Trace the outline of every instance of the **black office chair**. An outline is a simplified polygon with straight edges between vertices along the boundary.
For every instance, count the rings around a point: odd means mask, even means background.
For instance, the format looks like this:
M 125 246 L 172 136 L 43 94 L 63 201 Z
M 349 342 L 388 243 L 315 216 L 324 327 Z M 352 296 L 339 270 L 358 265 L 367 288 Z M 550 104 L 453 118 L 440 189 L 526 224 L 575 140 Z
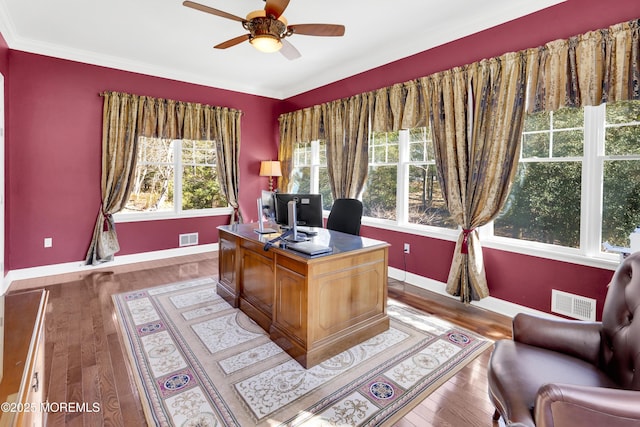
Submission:
M 351 199 L 346 198 L 342 199 L 336 199 L 334 202 L 327 220 L 327 229 L 338 231 L 355 235 L 359 235 L 363 210 L 362 202 L 356 199 Z

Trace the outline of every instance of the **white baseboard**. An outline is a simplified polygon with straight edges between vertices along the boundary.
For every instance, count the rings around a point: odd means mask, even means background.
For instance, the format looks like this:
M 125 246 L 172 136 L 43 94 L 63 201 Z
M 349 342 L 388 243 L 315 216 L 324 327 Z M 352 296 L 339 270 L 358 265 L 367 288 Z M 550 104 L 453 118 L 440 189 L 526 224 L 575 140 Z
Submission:
M 71 262 L 67 263 L 43 266 L 14 270 L 9 271 L 4 278 L 0 295 L 4 295 L 13 281 L 29 279 L 54 275 L 88 271 L 135 263 L 175 257 L 210 252 L 218 251 L 218 243 L 184 247 L 129 255 L 115 256 L 113 261 L 97 265 L 85 265 L 84 261 Z
M 524 313 L 553 318 L 560 318 L 551 314 L 489 296 L 479 301 L 472 301 L 471 305 L 501 314 L 512 318 L 519 313 Z M 446 283 L 441 282 L 391 267 L 388 270 L 389 277 L 402 281 L 419 288 L 426 290 L 458 300 L 458 298 L 447 293 L 446 290 Z

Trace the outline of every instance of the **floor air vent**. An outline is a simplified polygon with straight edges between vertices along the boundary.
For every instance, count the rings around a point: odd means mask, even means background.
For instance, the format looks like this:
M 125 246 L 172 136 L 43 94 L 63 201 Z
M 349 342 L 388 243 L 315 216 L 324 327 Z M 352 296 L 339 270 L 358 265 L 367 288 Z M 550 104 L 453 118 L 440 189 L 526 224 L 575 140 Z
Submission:
M 191 233 L 187 234 L 180 234 L 179 237 L 179 245 L 180 247 L 187 246 L 198 245 L 198 233 Z
M 577 319 L 591 321 L 595 321 L 596 301 L 597 300 L 557 290 L 552 290 L 552 304 L 551 311 L 557 313 L 562 314 Z

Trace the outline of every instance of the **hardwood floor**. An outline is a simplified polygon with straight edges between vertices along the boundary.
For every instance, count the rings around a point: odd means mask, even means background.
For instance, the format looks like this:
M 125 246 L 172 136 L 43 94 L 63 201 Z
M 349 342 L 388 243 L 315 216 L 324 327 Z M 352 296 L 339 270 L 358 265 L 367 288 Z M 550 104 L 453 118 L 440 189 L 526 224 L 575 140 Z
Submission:
M 143 410 L 117 329 L 111 295 L 162 284 L 217 274 L 217 253 L 190 256 L 101 269 L 86 273 L 76 273 L 13 283 L 8 292 L 44 287 L 50 291 L 46 317 L 45 357 L 47 385 L 47 401 L 54 402 L 100 403 L 100 412 L 61 412 L 48 414 L 46 426 L 140 426 L 145 424 Z M 418 405 L 398 423 L 397 427 L 450 426 L 492 426 L 493 408 L 487 397 L 487 365 L 491 349 L 488 349 Z M 493 339 L 509 338 L 511 333 L 509 318 L 471 306 L 465 306 L 454 299 L 428 292 L 390 279 L 389 296 Z

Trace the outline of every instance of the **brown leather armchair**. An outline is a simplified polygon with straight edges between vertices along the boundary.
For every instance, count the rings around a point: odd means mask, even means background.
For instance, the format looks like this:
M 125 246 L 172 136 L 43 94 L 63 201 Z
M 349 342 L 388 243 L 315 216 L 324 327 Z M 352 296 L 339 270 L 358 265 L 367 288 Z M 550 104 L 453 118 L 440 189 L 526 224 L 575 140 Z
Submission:
M 513 319 L 513 340 L 501 340 L 496 343 L 488 367 L 489 396 L 496 409 L 494 421 L 502 417 L 507 426 L 542 426 L 546 427 L 583 426 L 603 426 L 607 427 L 640 426 L 640 372 L 635 372 L 640 366 L 640 252 L 636 252 L 625 259 L 618 268 L 609 285 L 601 322 L 589 322 L 555 319 L 519 314 Z

